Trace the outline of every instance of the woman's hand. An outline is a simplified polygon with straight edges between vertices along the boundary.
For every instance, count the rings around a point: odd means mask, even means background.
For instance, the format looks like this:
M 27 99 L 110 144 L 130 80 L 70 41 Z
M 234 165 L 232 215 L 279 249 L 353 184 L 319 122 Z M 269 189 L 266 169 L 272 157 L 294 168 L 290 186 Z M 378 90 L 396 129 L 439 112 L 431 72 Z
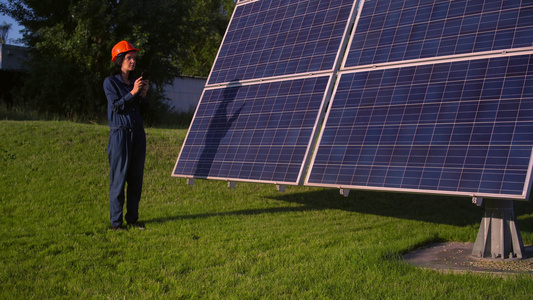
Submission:
M 142 83 L 141 95 L 142 97 L 146 97 L 146 95 L 150 85 L 149 84 L 149 80 L 142 80 L 142 77 L 140 78 Z
M 135 96 L 136 95 L 140 93 L 141 93 L 141 96 L 145 97 L 149 87 L 149 81 L 147 80 L 142 80 L 142 77 L 139 78 L 134 81 L 134 86 L 131 92 L 131 94 Z

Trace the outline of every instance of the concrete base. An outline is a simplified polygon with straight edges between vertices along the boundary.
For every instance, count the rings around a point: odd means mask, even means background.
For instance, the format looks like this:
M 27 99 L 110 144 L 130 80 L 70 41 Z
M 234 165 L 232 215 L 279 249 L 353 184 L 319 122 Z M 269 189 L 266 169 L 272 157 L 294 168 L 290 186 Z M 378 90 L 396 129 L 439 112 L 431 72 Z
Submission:
M 448 242 L 443 243 L 432 244 L 405 254 L 402 260 L 407 263 L 420 267 L 440 271 L 455 273 L 487 273 L 499 276 L 503 276 L 515 274 L 524 274 L 533 275 L 533 246 L 525 246 L 524 259 L 512 260 L 499 260 L 479 259 L 472 256 L 473 243 Z

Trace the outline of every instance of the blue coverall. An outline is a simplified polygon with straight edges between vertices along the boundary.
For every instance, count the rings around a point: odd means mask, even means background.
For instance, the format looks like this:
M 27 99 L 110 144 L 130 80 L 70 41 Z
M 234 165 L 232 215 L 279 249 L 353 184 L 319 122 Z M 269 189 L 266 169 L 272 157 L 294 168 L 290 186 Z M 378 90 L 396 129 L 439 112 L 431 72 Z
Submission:
M 123 210 L 125 199 L 125 187 L 127 182 L 127 212 L 124 220 L 129 223 L 135 223 L 138 219 L 138 209 L 142 191 L 143 177 L 146 149 L 146 137 L 141 112 L 141 104 L 145 104 L 147 100 L 138 94 L 134 96 L 129 93 L 133 88 L 134 80 L 130 80 L 130 85 L 126 84 L 119 74 L 105 78 L 103 85 L 108 104 L 108 117 L 110 128 L 110 133 L 107 151 L 110 167 L 110 186 L 109 190 L 110 204 L 110 218 L 112 226 L 121 226 L 123 222 Z

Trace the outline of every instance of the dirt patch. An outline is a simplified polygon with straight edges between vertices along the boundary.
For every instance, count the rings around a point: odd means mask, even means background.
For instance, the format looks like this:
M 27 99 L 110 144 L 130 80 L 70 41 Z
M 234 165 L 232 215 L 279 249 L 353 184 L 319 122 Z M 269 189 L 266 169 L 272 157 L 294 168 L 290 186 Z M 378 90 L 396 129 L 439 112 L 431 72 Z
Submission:
M 471 255 L 474 243 L 448 242 L 450 243 L 443 243 L 433 244 L 423 248 L 418 249 L 404 255 L 403 261 L 420 267 L 444 271 L 459 272 L 476 272 L 491 273 L 499 275 L 512 274 L 526 274 L 533 275 L 533 246 L 528 246 L 524 248 L 524 258 L 520 259 L 514 259 L 505 261 L 501 260 L 483 259 L 476 258 Z

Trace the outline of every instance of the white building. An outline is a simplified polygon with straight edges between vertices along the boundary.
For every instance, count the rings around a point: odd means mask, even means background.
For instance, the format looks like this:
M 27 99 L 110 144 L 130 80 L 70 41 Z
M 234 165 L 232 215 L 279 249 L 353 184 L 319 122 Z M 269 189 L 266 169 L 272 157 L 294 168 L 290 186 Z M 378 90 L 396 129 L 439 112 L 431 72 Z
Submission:
M 24 69 L 23 62 L 28 56 L 29 51 L 27 47 L 12 45 L 4 44 L 0 44 L 0 70 L 19 70 Z

